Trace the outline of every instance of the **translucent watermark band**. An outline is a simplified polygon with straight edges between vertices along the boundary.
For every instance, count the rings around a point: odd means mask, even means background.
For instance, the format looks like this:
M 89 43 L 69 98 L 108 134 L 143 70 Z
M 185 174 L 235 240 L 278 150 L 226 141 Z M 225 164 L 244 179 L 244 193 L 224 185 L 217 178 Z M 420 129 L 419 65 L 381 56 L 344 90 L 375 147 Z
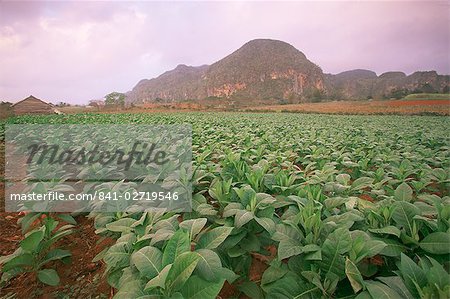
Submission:
M 138 209 L 161 208 L 180 211 L 190 211 L 192 192 L 191 178 L 192 174 L 192 131 L 190 125 L 69 125 L 16 124 L 5 126 L 5 211 L 49 211 L 58 212 L 91 211 L 109 212 L 134 210 Z

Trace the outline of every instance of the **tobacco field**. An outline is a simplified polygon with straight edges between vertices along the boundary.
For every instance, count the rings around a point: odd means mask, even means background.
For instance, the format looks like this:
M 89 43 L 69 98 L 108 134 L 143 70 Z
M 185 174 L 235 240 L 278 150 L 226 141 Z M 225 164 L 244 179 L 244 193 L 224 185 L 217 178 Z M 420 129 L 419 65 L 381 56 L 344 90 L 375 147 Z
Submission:
M 112 289 L 113 298 L 371 298 L 450 298 L 450 176 L 450 153 L 449 118 L 430 116 L 354 116 L 272 113 L 198 113 L 132 114 L 83 114 L 44 116 L 24 116 L 7 119 L 6 124 L 192 124 L 192 212 L 179 213 L 157 210 L 143 212 L 87 213 L 80 216 L 90 218 L 98 236 L 112 240 L 93 260 L 105 264 L 104 278 Z M 60 244 L 77 228 L 76 215 L 65 213 L 24 213 L 19 220 L 22 237 L 15 251 L 0 258 L 1 279 L 0 290 L 25 273 L 33 273 L 40 284 L 58 286 L 61 279 L 57 265 L 70 262 L 71 252 Z M 234 290 L 225 295 L 224 289 Z

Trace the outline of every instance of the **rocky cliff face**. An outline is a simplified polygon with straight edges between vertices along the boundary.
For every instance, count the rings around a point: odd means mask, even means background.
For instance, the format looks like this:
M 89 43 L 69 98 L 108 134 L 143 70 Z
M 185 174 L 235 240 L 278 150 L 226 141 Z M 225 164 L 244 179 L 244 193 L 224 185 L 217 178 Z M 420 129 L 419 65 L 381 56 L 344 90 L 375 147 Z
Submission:
M 425 72 L 417 72 L 408 76 L 401 72 L 388 72 L 378 76 L 374 72 L 367 70 L 356 70 L 348 71 L 335 75 L 323 74 L 321 68 L 308 60 L 304 54 L 292 46 L 282 41 L 263 39 L 257 39 L 247 43 L 233 53 L 211 65 L 205 65 L 198 67 L 179 65 L 173 70 L 166 72 L 158 77 L 150 80 L 145 79 L 140 81 L 127 95 L 127 102 L 139 103 L 150 102 L 173 102 L 187 100 L 198 100 L 208 98 L 225 98 L 239 101 L 254 100 L 272 100 L 287 102 L 296 102 L 323 99 L 350 99 L 385 98 L 397 93 L 406 93 L 415 91 L 430 92 L 441 92 L 448 88 L 449 82 L 449 76 L 438 75 L 435 71 Z
M 353 70 L 334 75 L 329 74 L 325 75 L 326 87 L 329 96 L 333 99 L 346 99 L 387 98 L 401 96 L 405 94 L 418 92 L 421 93 L 447 92 L 446 87 L 448 90 L 450 76 L 446 75 L 439 75 L 434 71 L 416 72 L 408 76 L 402 72 L 387 72 L 377 76 L 374 72 L 366 70 Z
M 169 71 L 154 79 L 140 81 L 127 96 L 128 102 L 152 102 L 156 101 L 167 102 L 192 99 L 202 99 L 211 97 L 226 98 L 231 98 L 239 100 L 244 100 L 248 98 L 257 99 L 283 99 L 288 98 L 305 99 L 313 93 L 319 91 L 325 92 L 324 76 L 321 69 L 316 65 L 308 60 L 304 54 L 285 42 L 265 39 L 249 41 L 239 49 L 221 60 L 209 66 L 193 67 L 182 65 L 177 66 L 174 70 Z
M 202 86 L 202 77 L 208 67 L 207 65 L 196 67 L 182 65 L 178 65 L 175 69 L 164 73 L 158 77 L 149 80 L 145 79 L 140 81 L 133 89 L 133 90 L 127 93 L 127 101 L 135 103 L 150 102 L 164 102 L 188 99 L 198 99 L 205 97 L 204 86 Z

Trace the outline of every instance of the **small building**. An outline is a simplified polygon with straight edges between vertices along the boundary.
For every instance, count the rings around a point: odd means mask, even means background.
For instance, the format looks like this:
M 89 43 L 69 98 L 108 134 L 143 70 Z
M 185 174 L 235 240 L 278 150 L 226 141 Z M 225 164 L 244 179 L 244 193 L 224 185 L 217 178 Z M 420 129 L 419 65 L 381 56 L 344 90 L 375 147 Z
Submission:
M 11 106 L 15 115 L 32 114 L 61 114 L 61 112 L 57 110 L 53 104 L 45 102 L 31 95 L 30 96 L 16 103 Z

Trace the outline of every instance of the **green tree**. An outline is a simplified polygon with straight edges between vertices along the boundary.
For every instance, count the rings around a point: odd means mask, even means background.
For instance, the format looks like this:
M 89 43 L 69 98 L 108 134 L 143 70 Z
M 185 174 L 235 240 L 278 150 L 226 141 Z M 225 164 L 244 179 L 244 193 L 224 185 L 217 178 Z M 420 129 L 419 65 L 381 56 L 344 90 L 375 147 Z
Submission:
M 125 94 L 117 92 L 113 92 L 105 96 L 105 104 L 108 106 L 119 106 L 123 107 L 125 104 Z

